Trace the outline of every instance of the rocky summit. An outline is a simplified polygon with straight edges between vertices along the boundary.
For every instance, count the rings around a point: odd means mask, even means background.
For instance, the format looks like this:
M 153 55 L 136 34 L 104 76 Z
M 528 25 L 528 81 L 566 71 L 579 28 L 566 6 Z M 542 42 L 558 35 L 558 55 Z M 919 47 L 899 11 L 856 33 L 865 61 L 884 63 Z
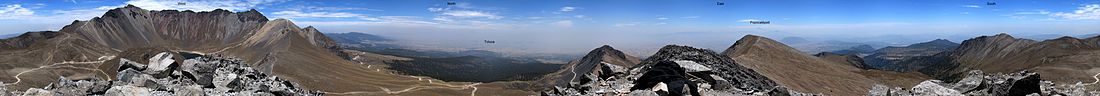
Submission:
M 584 82 L 573 81 L 571 86 L 556 86 L 551 90 L 543 92 L 542 95 L 555 96 L 598 95 L 632 95 L 636 96 L 679 95 L 711 96 L 716 95 L 805 95 L 801 93 L 791 91 L 777 84 L 773 81 L 748 68 L 736 64 L 730 59 L 709 50 L 676 45 L 669 45 L 662 48 L 654 55 L 649 57 L 633 67 L 611 70 L 618 74 L 613 74 L 607 78 L 597 78 L 602 76 L 587 75 L 597 80 Z
M 117 78 L 106 80 L 99 79 L 71 80 L 61 77 L 57 82 L 42 88 L 31 88 L 21 92 L 4 92 L 2 96 L 9 96 L 13 94 L 21 94 L 25 96 L 68 96 L 87 95 L 126 96 L 221 96 L 225 95 L 244 96 L 305 96 L 324 95 L 317 91 L 310 91 L 299 88 L 297 84 L 271 75 L 265 74 L 243 63 L 241 59 L 193 54 L 184 52 L 162 52 L 149 59 L 148 63 L 144 64 L 123 58 L 120 59 Z M 184 54 L 189 57 L 173 57 L 175 53 Z M 175 63 L 175 58 L 184 58 L 183 63 Z

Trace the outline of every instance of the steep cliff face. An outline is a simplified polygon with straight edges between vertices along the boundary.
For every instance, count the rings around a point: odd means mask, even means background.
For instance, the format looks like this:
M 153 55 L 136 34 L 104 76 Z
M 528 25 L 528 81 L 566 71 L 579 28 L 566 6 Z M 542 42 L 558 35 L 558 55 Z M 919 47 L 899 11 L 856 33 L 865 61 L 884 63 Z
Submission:
M 60 30 L 62 32 L 69 32 L 95 43 L 108 46 L 115 49 L 123 49 L 148 46 L 176 46 L 186 50 L 214 49 L 218 47 L 224 47 L 241 41 L 257 32 L 259 28 L 263 27 L 268 20 L 255 10 L 234 13 L 226 10 L 215 10 L 207 12 L 180 11 L 172 10 L 151 11 L 132 6 L 127 6 L 110 10 L 102 16 L 86 21 L 76 21 Z
M 810 93 L 822 93 L 828 95 L 865 95 L 867 91 L 876 81 L 855 72 L 863 70 L 846 64 L 839 64 L 809 55 L 796 50 L 788 46 L 773 40 L 759 36 L 747 35 L 739 40 L 723 53 L 730 58 L 736 63 L 751 69 L 773 80 L 780 85 L 785 86 L 793 90 Z

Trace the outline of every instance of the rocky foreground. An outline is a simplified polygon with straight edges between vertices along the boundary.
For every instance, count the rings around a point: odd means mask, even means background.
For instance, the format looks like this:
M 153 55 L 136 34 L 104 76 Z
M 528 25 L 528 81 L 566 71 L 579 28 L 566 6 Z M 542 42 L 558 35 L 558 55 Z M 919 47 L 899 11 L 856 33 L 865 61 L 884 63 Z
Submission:
M 568 79 L 568 84 L 556 85 L 551 89 L 542 92 L 542 96 L 590 96 L 599 95 L 603 96 L 618 95 L 641 96 L 680 96 L 684 95 L 701 96 L 808 96 L 826 95 L 818 93 L 805 93 L 791 89 L 762 74 L 755 70 L 744 66 L 721 54 L 708 50 L 676 45 L 670 45 L 662 48 L 655 54 L 633 66 L 622 66 L 610 63 L 605 60 L 584 60 L 588 61 L 599 61 L 599 63 L 589 62 L 605 67 L 585 67 L 598 69 L 572 68 L 566 68 L 565 72 L 572 72 L 575 78 Z M 910 88 L 890 87 L 883 85 L 875 85 L 868 91 L 867 95 L 874 96 L 1093 96 L 1100 95 L 1100 91 L 1089 90 L 1085 87 L 1095 83 L 1081 83 L 1056 85 L 1051 81 L 1042 80 L 1039 74 L 1033 71 L 1027 71 L 1005 74 L 988 74 L 975 70 L 954 81 L 928 80 Z M 599 74 L 585 73 L 585 70 L 600 70 Z M 615 50 L 601 47 L 596 50 Z M 585 56 L 589 57 L 601 57 L 599 56 Z
M 649 96 L 682 95 L 708 96 L 717 95 L 807 95 L 791 91 L 777 84 L 773 81 L 752 70 L 733 63 L 730 59 L 709 50 L 675 45 L 670 45 L 664 47 L 656 54 L 644 60 L 634 67 L 627 67 L 604 63 L 604 69 L 614 74 L 583 74 L 582 80 L 572 82 L 567 86 L 556 86 L 552 89 L 543 93 L 543 95 L 556 96 L 578 96 L 611 95 Z
M 162 52 L 149 59 L 149 64 L 144 64 L 124 59 L 120 59 L 116 78 L 109 80 L 94 79 L 86 80 L 70 80 L 63 77 L 56 83 L 51 84 L 43 88 L 31 88 L 21 92 L 0 92 L 0 96 L 10 96 L 14 94 L 21 94 L 25 96 L 67 96 L 90 95 L 121 96 L 239 96 L 304 96 L 323 95 L 319 92 L 303 90 L 297 85 L 289 81 L 270 75 L 262 73 L 243 63 L 241 59 L 185 53 L 173 54 L 175 52 Z M 184 58 L 182 63 L 176 63 L 175 58 Z
M 1100 91 L 1089 90 L 1084 86 L 1091 85 L 1081 83 L 1061 85 L 1056 85 L 1050 81 L 1041 80 L 1038 73 L 1031 71 L 1024 71 L 1007 74 L 985 74 L 981 71 L 976 70 L 972 70 L 962 79 L 952 83 L 948 83 L 938 80 L 927 80 L 909 89 L 898 87 L 891 88 L 881 85 L 875 85 L 870 92 L 870 96 L 1026 96 L 1095 96 L 1100 95 Z

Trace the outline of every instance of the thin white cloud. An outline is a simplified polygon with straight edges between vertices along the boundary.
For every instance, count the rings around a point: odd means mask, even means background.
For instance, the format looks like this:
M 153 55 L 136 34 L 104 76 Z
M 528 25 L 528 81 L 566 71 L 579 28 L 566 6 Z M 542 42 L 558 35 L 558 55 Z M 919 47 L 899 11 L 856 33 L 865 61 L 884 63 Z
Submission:
M 201 0 L 179 1 L 152 0 L 132 0 L 124 3 L 140 7 L 144 9 L 153 10 L 185 10 L 204 11 L 208 11 L 216 9 L 223 9 L 237 11 L 242 11 L 256 8 L 258 6 L 271 4 L 276 3 L 283 2 L 283 0 Z M 121 7 L 126 5 L 120 5 L 118 6 L 108 6 L 100 7 L 100 9 L 107 9 Z
M 679 18 L 688 19 L 693 19 L 701 17 L 699 16 L 684 16 L 686 17 L 681 17 Z
M 562 21 L 557 21 L 550 24 L 552 25 L 562 27 L 572 27 L 573 25 L 573 21 L 569 20 L 560 20 Z
M 656 18 L 654 19 L 661 20 L 666 20 L 670 18 L 661 17 Z
M 34 11 L 33 11 L 29 9 L 25 8 L 18 4 L 15 4 L 11 5 L 5 5 L 4 7 L 0 8 L 0 19 L 15 19 L 22 18 L 35 15 L 34 14 Z
M 1077 7 L 1079 8 L 1073 12 L 1058 12 L 1050 14 L 1050 16 L 1055 17 L 1074 20 L 1100 20 L 1100 4 L 1092 4 L 1090 5 L 1086 5 L 1081 7 Z
M 763 21 L 765 20 L 751 19 L 741 19 L 743 20 L 738 20 L 738 22 L 744 22 L 759 21 Z
M 1043 15 L 1050 14 L 1050 12 L 1045 10 L 1039 10 L 1035 11 L 1021 12 L 1012 13 L 1014 14 L 1021 15 L 1034 15 L 1038 14 L 1039 15 Z
M 297 6 L 288 8 L 286 8 L 290 10 L 301 11 L 344 11 L 353 10 L 357 11 L 361 10 L 366 11 L 383 11 L 385 10 L 368 8 L 356 7 L 336 7 L 318 6 Z
M 362 17 L 366 17 L 366 15 L 358 14 L 354 13 L 340 12 L 310 12 L 290 11 L 281 11 L 272 13 L 274 17 L 281 18 L 350 18 L 357 17 L 355 18 Z
M 483 12 L 479 11 L 459 10 L 461 11 L 449 11 L 442 13 L 444 15 L 458 17 L 469 18 L 473 17 L 478 18 L 499 19 L 503 18 L 503 16 L 496 15 L 493 13 Z
M 654 25 L 663 25 L 668 24 L 664 22 L 660 22 L 658 23 L 654 23 Z
M 559 11 L 566 12 L 570 12 L 575 10 L 578 9 L 574 7 L 570 7 L 566 6 L 568 7 L 563 7 L 559 9 Z
M 584 15 L 575 15 L 572 17 L 579 18 L 584 18 L 588 16 Z
M 431 12 L 439 12 L 449 10 L 449 8 L 440 8 L 433 7 L 426 9 Z
M 435 17 L 437 18 L 433 18 L 432 20 L 446 22 L 452 22 L 455 20 L 445 17 Z
M 617 23 L 612 25 L 612 26 L 617 27 L 624 27 L 635 26 L 639 24 L 639 22 L 631 22 L 629 23 Z
M 976 5 L 965 5 L 961 7 L 974 8 L 982 8 L 982 6 Z

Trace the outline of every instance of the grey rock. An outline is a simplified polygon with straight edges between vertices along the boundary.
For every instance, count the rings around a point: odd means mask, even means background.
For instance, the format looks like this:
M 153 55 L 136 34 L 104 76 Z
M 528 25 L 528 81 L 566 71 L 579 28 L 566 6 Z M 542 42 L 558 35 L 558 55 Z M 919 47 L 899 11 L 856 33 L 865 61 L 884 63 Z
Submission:
M 173 66 L 173 65 L 175 61 L 172 57 L 174 56 L 168 52 L 157 53 L 154 57 L 150 58 L 149 59 L 149 63 L 146 70 L 144 70 L 144 72 L 151 73 L 162 73 L 169 69 L 169 67 Z
M 696 72 L 711 71 L 711 69 L 707 67 L 694 62 L 695 61 L 682 60 L 678 60 L 674 61 L 676 63 L 681 67 L 685 69 L 686 69 L 687 72 Z
M 200 56 L 185 60 L 183 64 L 174 64 L 172 57 L 173 52 L 165 52 L 153 57 L 149 66 L 123 59 L 118 71 L 117 78 L 111 81 L 106 81 L 97 79 L 83 80 L 71 80 L 61 77 L 58 82 L 41 89 L 36 88 L 28 89 L 23 95 L 40 96 L 68 96 L 91 95 L 120 96 L 220 96 L 226 95 L 239 96 L 305 96 L 324 95 L 317 91 L 310 91 L 299 88 L 289 81 L 265 74 L 250 67 L 239 59 L 211 56 Z
M 1037 73 L 1029 71 L 1024 71 L 1006 74 L 985 74 L 981 71 L 973 70 L 960 80 L 952 83 L 946 83 L 939 80 L 927 80 L 913 87 L 909 90 L 897 87 L 887 90 L 887 87 L 879 85 L 874 86 L 869 92 L 871 96 L 883 96 L 884 93 L 890 96 L 925 96 L 929 95 L 940 96 L 961 96 L 965 95 L 970 96 L 1012 96 L 1041 95 L 1043 96 L 1054 95 L 1087 96 L 1094 95 L 1085 92 L 1082 84 L 1066 85 L 1056 86 L 1052 83 L 1048 81 L 1042 81 Z
M 109 96 L 149 96 L 153 95 L 151 93 L 152 90 L 147 88 L 135 86 L 128 85 L 125 85 L 121 86 L 114 86 L 109 89 L 104 95 Z
M 605 67 L 606 72 L 615 72 L 615 74 L 601 76 L 585 75 L 589 80 L 569 82 L 571 86 L 556 86 L 552 89 L 541 93 L 546 96 L 582 96 L 605 95 L 656 96 L 664 96 L 671 95 L 675 96 L 684 95 L 710 96 L 781 95 L 821 95 L 819 94 L 807 94 L 795 92 L 780 86 L 773 81 L 747 68 L 734 63 L 731 59 L 708 50 L 675 45 L 670 45 L 663 48 L 656 54 L 629 68 L 619 69 L 615 66 Z
M 940 85 L 941 81 L 937 80 L 927 80 L 920 83 L 912 88 L 912 93 L 913 95 L 924 96 L 962 96 L 964 95 L 960 92 L 956 90 Z
M 50 91 L 42 89 L 36 88 L 30 88 L 25 91 L 24 92 L 21 96 L 55 96 L 58 95 Z
M 868 94 L 868 96 L 892 96 L 888 93 L 891 91 L 889 87 L 882 85 L 873 85 L 872 88 Z

